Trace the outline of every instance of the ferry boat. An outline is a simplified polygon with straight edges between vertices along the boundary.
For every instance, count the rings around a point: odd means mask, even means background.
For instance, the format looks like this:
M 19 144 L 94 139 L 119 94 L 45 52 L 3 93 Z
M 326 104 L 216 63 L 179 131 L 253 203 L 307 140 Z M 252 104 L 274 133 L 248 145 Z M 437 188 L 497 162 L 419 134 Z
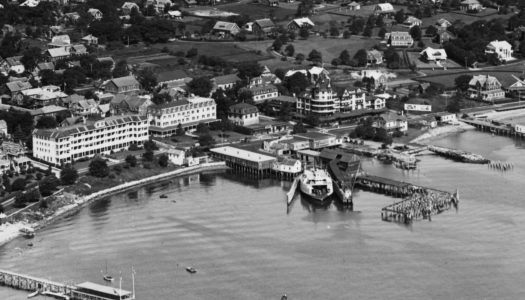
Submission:
M 305 195 L 316 200 L 321 202 L 330 196 L 333 192 L 333 184 L 332 179 L 326 170 L 321 169 L 317 168 L 311 168 L 304 171 L 300 178 L 300 191 Z

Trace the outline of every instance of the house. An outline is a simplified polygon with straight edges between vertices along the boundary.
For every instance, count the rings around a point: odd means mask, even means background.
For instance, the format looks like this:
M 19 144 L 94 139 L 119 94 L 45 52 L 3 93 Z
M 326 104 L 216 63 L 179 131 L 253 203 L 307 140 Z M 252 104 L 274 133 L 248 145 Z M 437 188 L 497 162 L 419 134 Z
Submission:
M 220 89 L 224 90 L 228 89 L 233 88 L 234 84 L 242 80 L 235 74 L 229 74 L 227 75 L 218 76 L 213 78 L 212 77 L 212 82 L 214 85 L 215 89 Z
M 32 88 L 31 84 L 27 81 L 14 81 L 12 82 L 7 82 L 5 85 L 11 96 L 13 96 L 17 93 L 21 91 L 30 89 Z
M 362 109 L 369 108 L 366 99 L 366 95 L 364 91 L 360 89 L 351 90 L 345 87 L 337 87 L 334 89 L 336 92 L 336 96 L 331 98 L 334 102 L 334 107 L 336 112 L 347 113 L 356 110 Z
M 139 12 L 140 12 L 140 8 L 139 7 L 136 3 L 132 2 L 125 2 L 122 6 L 121 8 L 124 15 L 129 15 L 133 9 L 135 9 Z
M 270 83 L 265 82 L 263 78 L 261 76 L 253 78 L 248 86 L 244 88 L 240 89 L 239 94 L 247 90 L 252 93 L 252 100 L 256 103 L 260 103 L 275 98 L 279 95 L 278 90 L 276 86 Z
M 149 7 L 151 5 L 153 6 L 157 14 L 158 13 L 163 13 L 166 6 L 171 6 L 172 4 L 171 0 L 147 0 L 146 3 L 145 7 Z
M 102 12 L 98 9 L 94 8 L 89 8 L 87 12 L 95 20 L 101 20 L 103 16 Z
M 67 20 L 72 23 L 76 23 L 81 17 L 78 12 L 71 12 L 69 13 L 65 13 L 64 15 L 64 19 Z
M 263 66 L 263 71 L 260 76 L 265 83 L 279 84 L 282 82 L 281 79 L 271 72 L 269 68 L 267 66 Z
M 441 62 L 446 61 L 447 57 L 447 52 L 443 49 L 435 49 L 430 47 L 426 47 L 421 53 L 420 51 L 420 56 L 423 61 L 430 62 L 430 61 L 435 62 Z
M 86 55 L 88 54 L 87 49 L 83 44 L 74 44 L 76 45 L 72 45 L 69 50 L 72 56 L 73 55 Z
M 157 86 L 167 88 L 180 87 L 184 86 L 192 80 L 184 70 L 176 70 L 161 72 L 157 73 Z
M 468 90 L 470 99 L 478 99 L 482 101 L 490 102 L 501 99 L 505 98 L 505 92 L 501 89 L 502 85 L 496 77 L 488 75 L 476 75 L 469 81 L 469 88 Z
M 53 37 L 50 43 L 48 43 L 48 46 L 53 48 L 57 48 L 71 45 L 71 41 L 69 35 L 57 35 Z
M 69 47 L 61 47 L 59 48 L 51 48 L 47 49 L 44 53 L 44 56 L 48 62 L 56 62 L 60 60 L 65 59 L 70 57 L 71 53 L 68 51 Z
M 222 21 L 217 21 L 212 30 L 213 34 L 218 34 L 224 36 L 233 36 L 237 35 L 240 31 L 240 30 L 239 26 L 235 23 Z
M 3 37 L 10 33 L 13 34 L 16 32 L 15 27 L 9 24 L 5 24 L 2 26 L 1 33 L 2 37 Z
M 168 15 L 171 19 L 178 20 L 182 20 L 182 15 L 181 11 L 177 10 L 170 10 L 169 12 L 168 10 Z
M 262 0 L 262 3 L 271 7 L 274 7 L 279 6 L 279 0 Z
M 361 9 L 361 8 L 360 4 L 354 1 L 353 1 L 347 5 L 348 9 L 352 11 L 356 11 Z
M 26 0 L 26 1 L 20 4 L 19 6 L 22 7 L 28 7 L 32 8 L 38 6 L 40 2 L 40 0 Z
M 397 113 L 392 111 L 388 111 L 388 112 L 381 114 L 379 118 L 378 118 L 373 122 L 373 126 L 377 128 L 382 128 L 390 132 L 398 130 L 399 131 L 404 132 L 408 130 L 408 122 L 406 116 Z
M 445 28 L 440 27 L 439 26 L 438 31 L 436 38 L 436 42 L 442 44 L 449 41 L 451 38 L 452 40 L 452 34 L 445 29 Z
M 267 36 L 273 34 L 274 31 L 276 27 L 272 20 L 267 18 L 263 19 L 255 20 L 252 26 L 252 32 L 257 35 L 260 36 L 266 35 Z
M 38 74 L 42 71 L 45 70 L 49 70 L 54 71 L 55 69 L 55 64 L 52 62 L 40 62 L 42 63 L 38 63 L 35 69 L 35 73 Z
M 402 23 L 406 26 L 410 28 L 417 26 L 421 27 L 423 21 L 413 16 L 408 16 L 404 22 Z
M 10 72 L 14 72 L 17 74 L 22 74 L 25 70 L 25 68 L 21 61 L 22 56 L 14 56 L 12 57 L 8 57 L 0 61 L 0 71 L 6 75 Z
M 82 44 L 83 43 L 86 45 L 98 45 L 98 38 L 90 34 L 86 36 L 85 35 L 82 39 L 81 37 Z
M 149 96 L 140 96 L 134 95 L 118 94 L 109 103 L 110 107 L 110 111 L 113 115 L 124 114 L 130 114 L 146 115 L 148 107 L 154 105 Z
M 436 120 L 440 123 L 446 123 L 453 124 L 457 123 L 457 118 L 456 114 L 452 113 L 444 112 L 440 112 L 435 115 Z
M 310 30 L 316 25 L 307 17 L 302 17 L 304 18 L 300 18 L 294 19 L 290 22 L 287 25 L 288 30 L 293 31 L 297 31 L 304 27 Z
M 380 69 L 364 69 L 359 71 L 351 73 L 352 78 L 363 81 L 366 81 L 371 82 L 372 87 L 377 88 L 385 87 L 387 83 L 388 79 L 388 74 L 384 71 Z
M 185 161 L 185 152 L 186 151 L 177 149 L 171 148 L 169 150 L 168 148 L 165 152 L 168 156 L 169 161 L 174 164 L 174 165 L 179 166 L 183 165 Z
M 233 124 L 241 126 L 246 126 L 260 123 L 259 122 L 259 112 L 256 106 L 245 103 L 239 103 L 229 107 L 228 116 L 228 120 L 232 122 Z
M 94 99 L 84 99 L 76 102 L 72 104 L 69 108 L 73 115 L 78 115 L 82 116 L 89 115 L 93 115 L 98 114 L 98 105 Z
M 452 23 L 447 20 L 443 18 L 442 18 L 440 19 L 435 23 L 440 27 L 445 28 L 451 27 L 449 26 L 452 26 Z
M 284 174 L 291 174 L 289 175 L 299 174 L 302 170 L 302 165 L 301 160 L 284 157 L 278 157 L 277 161 L 272 162 L 272 170 L 279 173 Z
M 20 106 L 24 102 L 27 97 L 35 101 L 34 107 L 41 107 L 53 104 L 59 103 L 68 96 L 68 95 L 61 91 L 59 86 L 48 85 L 46 86 L 24 90 L 22 90 L 13 97 L 13 100 L 17 102 Z
M 383 53 L 380 51 L 374 49 L 372 50 L 368 50 L 366 51 L 367 55 L 367 65 L 378 65 L 383 63 L 384 62 Z
M 388 3 L 378 3 L 374 8 L 374 14 L 378 15 L 381 14 L 390 14 L 395 12 L 395 10 L 392 4 Z
M 486 46 L 485 53 L 490 55 L 491 54 L 495 54 L 500 61 L 502 61 L 506 62 L 514 59 L 512 56 L 513 53 L 512 46 L 509 42 L 505 41 L 500 41 L 496 40 L 491 42 Z
M 409 47 L 413 45 L 414 41 L 412 37 L 409 33 L 409 32 L 400 31 L 396 31 L 394 32 L 386 33 L 385 37 L 385 41 L 386 39 L 388 45 L 394 47 Z
M 108 81 L 103 84 L 105 92 L 116 94 L 131 93 L 136 93 L 140 91 L 140 85 L 138 81 L 132 76 L 126 76 L 124 77 L 114 78 Z
M 481 11 L 483 8 L 481 4 L 476 0 L 465 0 L 460 3 L 460 10 L 469 12 L 470 11 Z

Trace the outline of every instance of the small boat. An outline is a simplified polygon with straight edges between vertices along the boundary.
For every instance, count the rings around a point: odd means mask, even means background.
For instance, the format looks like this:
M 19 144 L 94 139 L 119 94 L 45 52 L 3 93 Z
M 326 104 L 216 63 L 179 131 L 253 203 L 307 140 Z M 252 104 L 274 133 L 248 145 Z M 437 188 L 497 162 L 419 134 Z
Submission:
M 103 279 L 108 282 L 113 282 L 114 280 L 113 276 L 112 276 L 108 273 L 107 266 L 107 260 L 106 262 L 106 270 L 103 276 Z
M 26 227 L 24 227 L 19 230 L 24 236 L 24 237 L 29 238 L 33 238 L 35 235 L 34 230 L 32 228 Z
M 192 274 L 196 273 L 198 271 L 193 267 L 186 267 L 186 271 Z
M 163 198 L 167 198 L 169 197 L 165 194 L 162 194 L 158 197 Z
M 27 244 L 29 247 L 33 247 L 35 245 L 31 242 Z
M 32 298 L 38 295 L 39 294 L 39 290 L 37 290 L 33 292 L 29 294 L 28 294 L 27 298 Z

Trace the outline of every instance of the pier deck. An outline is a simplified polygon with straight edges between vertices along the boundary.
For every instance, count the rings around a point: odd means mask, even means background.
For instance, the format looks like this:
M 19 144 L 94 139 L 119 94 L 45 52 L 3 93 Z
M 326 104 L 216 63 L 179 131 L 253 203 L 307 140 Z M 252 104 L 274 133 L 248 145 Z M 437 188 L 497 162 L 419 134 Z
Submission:
M 29 291 L 35 291 L 46 292 L 44 291 L 60 294 L 69 295 L 76 287 L 69 285 L 45 279 L 27 275 L 20 274 L 13 272 L 5 270 L 0 270 L 0 285 L 4 285 L 18 289 Z

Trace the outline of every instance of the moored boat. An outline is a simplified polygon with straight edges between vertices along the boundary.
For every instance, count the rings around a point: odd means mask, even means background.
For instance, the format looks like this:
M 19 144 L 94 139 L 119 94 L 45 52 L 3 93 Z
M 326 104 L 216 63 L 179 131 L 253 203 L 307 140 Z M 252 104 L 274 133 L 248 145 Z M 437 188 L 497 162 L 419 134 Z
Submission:
M 33 238 L 35 234 L 34 231 L 34 229 L 28 227 L 24 227 L 19 230 L 24 236 L 24 237 L 29 238 Z
M 305 195 L 313 199 L 321 202 L 327 199 L 333 192 L 333 183 L 331 177 L 326 170 L 321 169 L 317 168 L 313 168 L 309 169 L 306 169 L 300 177 L 300 191 Z

